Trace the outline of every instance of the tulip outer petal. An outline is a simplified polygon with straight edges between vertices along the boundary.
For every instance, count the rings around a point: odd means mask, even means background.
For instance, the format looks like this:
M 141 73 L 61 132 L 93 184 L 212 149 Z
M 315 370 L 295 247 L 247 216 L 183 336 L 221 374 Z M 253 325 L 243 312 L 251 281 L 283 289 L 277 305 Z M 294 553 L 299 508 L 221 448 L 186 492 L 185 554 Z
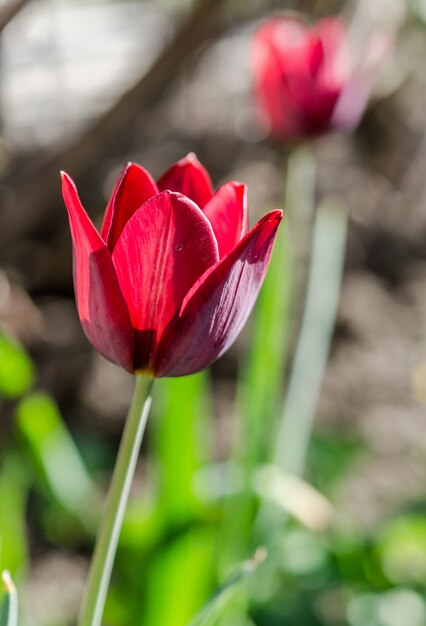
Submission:
M 241 238 L 247 233 L 248 225 L 247 190 L 244 184 L 233 182 L 228 182 L 221 186 L 218 190 L 204 207 L 203 212 L 209 220 L 212 225 L 218 244 L 220 258 L 223 258 L 228 252 L 232 250 Z
M 130 371 L 133 370 L 134 335 L 126 304 L 121 293 L 109 250 L 96 230 L 81 203 L 74 183 L 67 174 L 62 173 L 62 182 L 63 196 L 68 212 L 73 244 L 73 274 L 78 313 L 86 336 L 92 344 L 104 357 Z
M 112 251 L 123 229 L 136 210 L 146 201 L 159 193 L 159 191 L 156 183 L 147 170 L 138 164 L 130 162 L 122 171 L 115 185 L 106 209 L 103 222 L 101 228 L 101 237 L 106 243 L 109 249 Z
M 174 317 L 164 332 L 153 362 L 154 376 L 180 376 L 194 373 L 206 367 L 223 354 L 235 340 L 246 321 L 253 307 L 264 278 L 269 261 L 277 228 L 282 217 L 282 212 L 277 210 L 266 215 L 255 226 L 228 254 L 202 276 L 188 293 L 184 300 L 179 314 Z

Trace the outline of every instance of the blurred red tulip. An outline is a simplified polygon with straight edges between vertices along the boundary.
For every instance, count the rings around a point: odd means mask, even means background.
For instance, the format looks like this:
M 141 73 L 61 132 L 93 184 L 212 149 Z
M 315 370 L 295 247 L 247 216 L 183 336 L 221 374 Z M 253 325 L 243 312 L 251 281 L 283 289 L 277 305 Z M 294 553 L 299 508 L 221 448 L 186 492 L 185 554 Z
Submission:
M 280 139 L 293 140 L 317 135 L 332 129 L 350 131 L 358 124 L 366 106 L 376 68 L 386 52 L 386 45 L 382 45 L 380 55 L 377 59 L 377 45 L 368 47 L 364 62 L 356 69 L 353 61 L 347 29 L 344 23 L 337 17 L 325 18 L 312 27 L 293 17 L 278 16 L 268 20 L 257 30 L 252 49 L 252 64 L 255 86 L 255 94 L 260 120 L 267 132 Z
M 136 164 L 129 163 L 117 181 L 107 207 L 100 233 L 95 228 L 80 202 L 75 184 L 67 174 L 63 174 L 63 197 L 68 210 L 74 252 L 74 283 L 79 316 L 88 339 L 104 357 L 134 373 L 145 373 L 157 377 L 187 375 L 205 368 L 226 351 L 240 332 L 253 306 L 265 275 L 282 211 L 275 210 L 264 216 L 249 233 L 245 185 L 229 181 L 214 194 L 209 174 L 193 155 L 188 155 L 169 169 L 156 183 L 145 169 Z

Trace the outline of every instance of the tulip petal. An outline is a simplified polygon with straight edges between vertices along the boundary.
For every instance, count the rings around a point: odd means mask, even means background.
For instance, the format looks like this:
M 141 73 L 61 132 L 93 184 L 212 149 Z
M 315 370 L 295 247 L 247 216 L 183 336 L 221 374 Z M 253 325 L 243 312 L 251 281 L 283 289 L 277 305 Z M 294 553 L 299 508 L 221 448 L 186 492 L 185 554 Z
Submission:
M 158 187 L 160 191 L 171 190 L 183 194 L 195 202 L 202 209 L 213 195 L 213 186 L 209 175 L 207 171 L 194 154 L 190 153 L 167 170 L 158 181 Z
M 282 217 L 282 212 L 277 210 L 269 213 L 246 235 L 232 251 L 200 278 L 185 298 L 180 311 L 166 328 L 154 358 L 153 368 L 156 376 L 178 376 L 194 373 L 206 367 L 225 352 L 237 337 L 248 317 L 254 304 L 263 281 L 269 261 L 277 228 Z
M 126 305 L 120 290 L 110 253 L 90 220 L 79 199 L 76 187 L 70 177 L 62 172 L 62 187 L 64 199 L 68 212 L 73 243 L 73 273 L 78 312 L 85 334 L 96 349 L 106 358 L 130 371 L 133 370 L 134 335 Z
M 352 73 L 352 59 L 348 36 L 347 28 L 344 22 L 338 18 L 334 17 L 329 17 L 321 20 L 312 28 L 309 34 L 308 51 L 311 55 L 311 64 L 316 57 L 317 70 L 315 73 L 316 78 L 320 83 L 323 89 L 327 89 L 331 91 L 340 90 L 350 77 Z
M 312 87 L 307 90 L 300 103 L 304 110 L 305 123 L 303 131 L 307 134 L 316 134 L 324 131 L 333 126 L 332 117 L 335 106 L 342 90 L 350 79 L 352 72 L 352 62 L 346 25 L 339 18 L 331 17 L 319 21 L 311 30 L 308 37 L 306 46 L 313 79 Z
M 126 301 L 134 328 L 151 335 L 149 350 L 158 341 L 164 328 L 180 307 L 185 296 L 193 285 L 204 272 L 218 261 L 218 250 L 212 227 L 200 209 L 190 200 L 180 194 L 165 191 L 148 201 L 134 214 L 125 227 L 114 249 L 112 257 L 121 290 Z M 148 355 L 142 353 L 135 359 L 142 366 L 149 365 Z
M 277 17 L 266 22 L 259 30 L 254 39 L 252 64 L 255 78 L 255 90 L 260 120 L 267 130 L 281 139 L 292 139 L 319 134 L 333 127 L 333 112 L 340 94 L 351 79 L 354 71 L 346 25 L 341 19 L 333 17 L 326 18 L 310 29 L 302 22 L 296 18 Z
M 159 193 L 158 187 L 148 171 L 139 165 L 134 163 L 128 163 L 122 172 L 115 185 L 107 206 L 101 229 L 101 236 L 106 243 L 110 251 L 112 251 L 124 227 L 137 209 L 146 201 Z
M 213 228 L 218 244 L 220 258 L 223 258 L 229 251 L 233 249 L 238 242 L 246 233 L 248 229 L 248 221 L 247 194 L 245 185 L 233 182 L 229 182 L 220 187 L 219 189 L 205 206 L 203 212 L 209 220 Z
M 286 19 L 279 17 L 267 21 L 259 29 L 254 38 L 251 56 L 251 63 L 254 74 L 255 84 L 255 93 L 260 121 L 267 131 L 272 133 L 281 138 L 293 137 L 301 134 L 303 121 L 298 100 L 301 94 L 307 90 L 305 83 L 310 89 L 312 81 L 311 71 L 306 53 L 306 41 L 308 34 L 308 27 L 300 20 L 294 18 Z

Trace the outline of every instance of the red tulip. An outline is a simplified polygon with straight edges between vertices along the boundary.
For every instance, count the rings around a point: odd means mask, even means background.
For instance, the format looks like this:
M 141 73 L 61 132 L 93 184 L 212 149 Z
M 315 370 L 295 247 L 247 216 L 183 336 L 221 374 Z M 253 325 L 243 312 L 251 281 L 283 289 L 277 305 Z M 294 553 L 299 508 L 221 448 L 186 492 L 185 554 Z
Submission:
M 332 129 L 350 131 L 357 125 L 365 109 L 377 65 L 386 52 L 385 39 L 379 53 L 377 44 L 368 48 L 364 63 L 356 69 L 354 65 L 346 26 L 339 18 L 331 17 L 322 20 L 311 28 L 297 18 L 273 17 L 261 26 L 255 35 L 252 51 L 252 64 L 255 86 L 255 94 L 260 120 L 268 132 L 280 139 L 297 139 L 317 135 Z
M 79 316 L 88 339 L 104 357 L 134 373 L 145 373 L 157 377 L 187 375 L 205 368 L 226 351 L 240 332 L 253 306 L 265 275 L 282 211 L 275 210 L 264 216 L 249 233 L 245 185 L 228 181 L 215 194 L 208 173 L 192 154 L 170 168 L 156 183 L 147 171 L 137 164 L 129 163 L 117 181 L 108 204 L 100 232 L 96 230 L 81 203 L 74 183 L 67 174 L 63 174 L 63 197 L 68 210 L 74 252 L 74 283 Z

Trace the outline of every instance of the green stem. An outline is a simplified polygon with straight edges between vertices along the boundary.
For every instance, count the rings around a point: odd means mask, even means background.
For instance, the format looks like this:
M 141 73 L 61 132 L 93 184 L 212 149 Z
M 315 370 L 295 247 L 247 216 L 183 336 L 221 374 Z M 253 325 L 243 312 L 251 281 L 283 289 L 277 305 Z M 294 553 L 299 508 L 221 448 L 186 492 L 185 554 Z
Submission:
M 286 472 L 298 475 L 302 474 L 308 445 L 336 319 L 346 247 L 346 240 L 348 221 L 348 212 L 341 202 L 330 200 L 322 203 L 317 212 L 307 296 L 301 332 L 288 388 L 286 401 L 277 438 L 274 462 Z
M 220 574 L 227 573 L 230 564 L 246 558 L 252 547 L 251 538 L 256 507 L 256 500 L 251 487 L 252 474 L 258 464 L 270 459 L 269 444 L 270 434 L 276 427 L 285 375 L 285 365 L 290 356 L 288 349 L 293 343 L 293 335 L 298 332 L 294 318 L 294 298 L 299 309 L 304 298 L 306 266 L 308 262 L 314 207 L 316 164 L 314 156 L 308 148 L 302 146 L 285 154 L 284 175 L 286 179 L 284 203 L 285 219 L 290 224 L 283 224 L 278 232 L 268 272 L 254 313 L 253 338 L 241 369 L 237 390 L 237 401 L 239 421 L 237 430 L 238 436 L 233 453 L 236 470 L 243 478 L 243 489 L 225 504 L 224 509 L 219 567 Z M 298 282 L 293 281 L 295 271 Z M 232 485 L 233 476 L 228 477 Z
M 141 376 L 137 376 L 134 394 L 127 418 L 106 504 L 103 518 L 95 547 L 87 584 L 79 619 L 78 626 L 100 626 L 121 528 L 143 436 L 152 399 L 151 394 L 153 379 Z
M 323 202 L 318 208 L 314 229 L 313 245 L 305 307 L 301 331 L 288 387 L 286 400 L 274 445 L 273 464 L 287 474 L 300 476 L 303 471 L 322 382 L 326 366 L 337 313 L 345 255 L 348 218 L 346 207 L 336 200 L 329 200 Z M 271 535 L 271 530 L 280 531 L 287 516 L 284 512 L 275 508 L 265 499 L 260 507 L 256 522 L 257 536 L 270 536 L 272 544 L 276 535 Z

